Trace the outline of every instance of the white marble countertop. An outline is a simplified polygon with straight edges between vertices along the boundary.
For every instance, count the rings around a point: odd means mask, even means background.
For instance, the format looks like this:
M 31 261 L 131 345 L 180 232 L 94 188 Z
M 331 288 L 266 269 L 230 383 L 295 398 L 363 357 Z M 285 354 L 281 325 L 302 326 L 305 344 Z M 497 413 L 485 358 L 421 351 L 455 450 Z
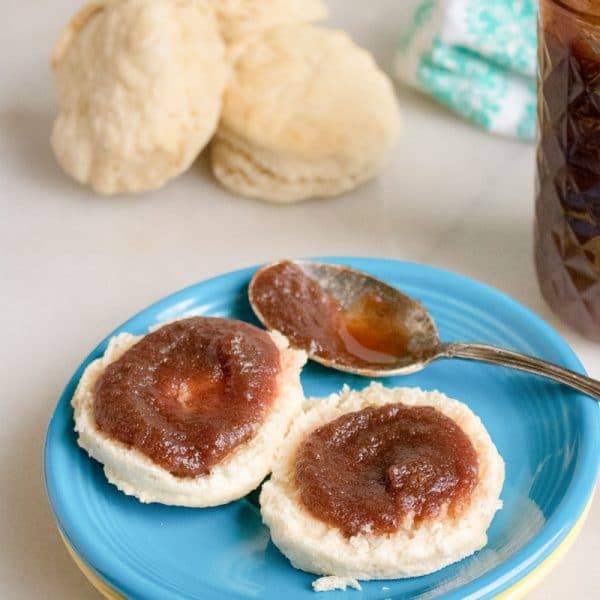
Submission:
M 0 182 L 0 329 L 4 340 L 1 358 L 3 413 L 0 442 L 2 476 L 0 482 L 0 598 L 94 598 L 98 596 L 69 559 L 57 534 L 44 493 L 41 460 L 45 429 L 61 389 L 78 363 L 105 333 L 143 306 L 176 289 L 221 272 L 285 256 L 341 254 L 389 257 L 433 264 L 479 279 L 509 294 L 547 319 L 571 343 L 592 376 L 600 377 L 600 349 L 567 329 L 551 314 L 539 295 L 532 263 L 533 146 L 491 137 L 465 124 L 421 96 L 400 89 L 399 95 L 405 119 L 404 133 L 390 166 L 380 178 L 343 197 L 285 207 L 272 206 L 231 196 L 215 185 L 202 161 L 165 189 L 137 198 L 100 198 L 73 183 L 56 167 L 47 140 L 55 107 L 48 65 L 49 50 L 61 26 L 79 3 L 73 0 L 16 2 L 4 19 L 0 41 Z M 533 599 L 591 598 L 600 596 L 596 565 L 600 550 L 600 504 L 596 501 L 581 536 L 565 559 L 529 597 Z M 397 28 L 409 3 L 388 0 L 366 3 L 331 1 L 332 21 L 348 29 L 357 40 L 372 50 L 383 67 L 389 69 Z

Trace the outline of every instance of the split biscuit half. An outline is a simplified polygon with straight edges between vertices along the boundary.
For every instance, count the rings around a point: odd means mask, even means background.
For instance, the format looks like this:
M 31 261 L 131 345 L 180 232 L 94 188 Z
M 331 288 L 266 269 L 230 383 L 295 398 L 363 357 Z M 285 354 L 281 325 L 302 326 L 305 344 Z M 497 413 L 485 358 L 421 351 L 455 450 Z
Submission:
M 361 391 L 347 389 L 324 399 L 309 400 L 303 415 L 296 419 L 279 453 L 270 480 L 263 485 L 260 500 L 262 519 L 269 528 L 273 542 L 296 568 L 321 575 L 342 577 L 346 583 L 359 579 L 392 579 L 418 576 L 433 572 L 470 555 L 487 544 L 486 532 L 496 512 L 502 504 L 499 498 L 504 480 L 504 463 L 480 419 L 464 404 L 437 392 L 428 392 L 415 388 L 386 388 L 376 382 Z M 381 407 L 393 403 L 401 403 L 409 407 L 432 407 L 457 423 L 472 444 L 478 458 L 478 480 L 470 495 L 470 500 L 457 517 L 453 517 L 441 510 L 437 517 L 431 517 L 389 533 L 383 534 L 368 530 L 347 538 L 339 529 L 316 517 L 302 503 L 295 476 L 296 457 L 305 440 L 318 428 L 345 415 L 371 407 Z M 329 580 L 324 580 L 316 589 L 329 589 Z M 340 440 L 347 434 L 343 430 L 339 432 Z
M 306 359 L 306 353 L 289 348 L 285 337 L 276 333 L 269 334 L 279 351 L 281 368 L 276 381 L 276 396 L 262 422 L 250 439 L 238 446 L 224 459 L 212 467 L 208 474 L 194 477 L 177 477 L 135 447 L 131 447 L 107 434 L 98 427 L 94 415 L 94 404 L 96 384 L 108 366 L 119 359 L 143 337 L 123 333 L 112 338 L 103 356 L 93 361 L 84 371 L 71 402 L 74 409 L 75 430 L 78 435 L 78 443 L 92 457 L 102 463 L 107 480 L 126 494 L 134 496 L 144 503 L 156 502 L 171 505 L 194 507 L 204 507 L 220 505 L 239 499 L 255 489 L 271 471 L 276 452 L 295 417 L 301 412 L 301 405 L 304 398 L 299 376 Z

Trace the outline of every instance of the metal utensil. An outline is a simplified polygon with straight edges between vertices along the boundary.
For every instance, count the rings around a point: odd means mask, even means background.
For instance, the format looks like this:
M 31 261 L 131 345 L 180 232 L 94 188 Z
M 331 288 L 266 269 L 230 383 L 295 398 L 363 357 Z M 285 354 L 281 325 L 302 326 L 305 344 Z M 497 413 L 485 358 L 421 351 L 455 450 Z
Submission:
M 297 260 L 292 262 L 303 270 L 306 275 L 317 281 L 323 289 L 337 300 L 343 309 L 351 309 L 365 294 L 374 293 L 386 303 L 391 303 L 395 312 L 399 317 L 399 323 L 408 335 L 407 350 L 392 363 L 379 365 L 357 366 L 321 356 L 310 348 L 305 348 L 310 358 L 326 366 L 342 371 L 373 377 L 405 375 L 421 370 L 435 360 L 443 358 L 459 358 L 486 362 L 537 374 L 567 385 L 595 398 L 600 399 L 600 382 L 549 362 L 524 354 L 486 344 L 441 341 L 435 323 L 423 304 L 401 292 L 396 288 L 367 274 L 342 265 Z M 250 303 L 259 320 L 269 329 L 273 328 L 252 299 L 252 281 L 249 290 Z M 281 263 L 277 262 L 262 268 L 257 274 Z

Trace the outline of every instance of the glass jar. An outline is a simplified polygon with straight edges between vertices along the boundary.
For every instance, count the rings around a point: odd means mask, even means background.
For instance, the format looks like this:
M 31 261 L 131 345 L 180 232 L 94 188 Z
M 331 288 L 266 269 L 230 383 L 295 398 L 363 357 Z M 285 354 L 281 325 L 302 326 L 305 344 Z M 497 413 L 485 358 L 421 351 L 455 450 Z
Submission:
M 596 0 L 540 0 L 538 31 L 538 137 L 536 193 L 535 257 L 538 278 L 543 296 L 555 312 L 566 322 L 591 339 L 600 341 L 600 2 Z

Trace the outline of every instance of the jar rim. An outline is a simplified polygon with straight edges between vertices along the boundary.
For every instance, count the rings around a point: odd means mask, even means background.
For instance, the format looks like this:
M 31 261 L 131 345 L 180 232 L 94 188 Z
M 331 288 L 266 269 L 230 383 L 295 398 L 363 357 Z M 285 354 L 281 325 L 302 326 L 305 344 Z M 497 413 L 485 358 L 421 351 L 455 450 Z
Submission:
M 577 16 L 582 19 L 599 23 L 600 25 L 600 3 L 596 0 L 545 0 L 546 3 L 553 5 L 569 13 Z

